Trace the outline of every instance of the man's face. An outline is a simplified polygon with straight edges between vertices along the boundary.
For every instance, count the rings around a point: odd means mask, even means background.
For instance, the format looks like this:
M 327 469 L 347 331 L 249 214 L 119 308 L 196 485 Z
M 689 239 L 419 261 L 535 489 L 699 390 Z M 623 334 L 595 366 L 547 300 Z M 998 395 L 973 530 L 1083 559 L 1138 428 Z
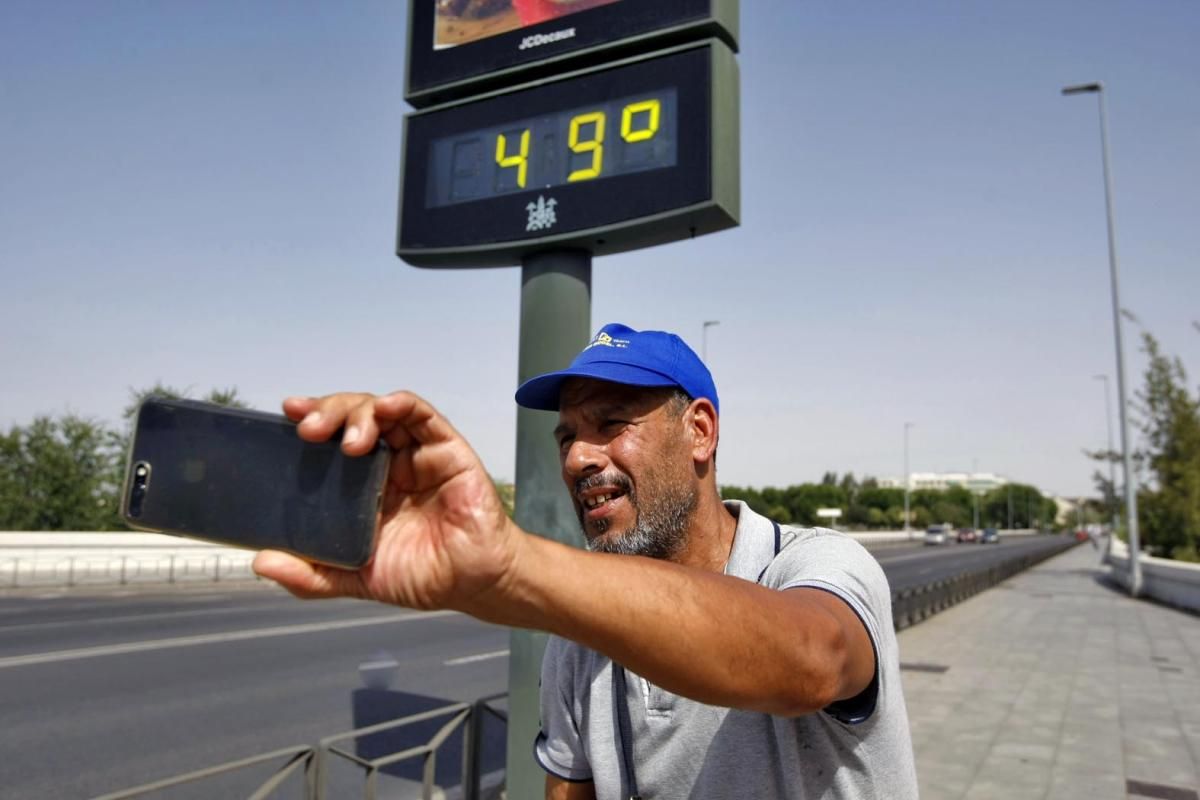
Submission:
M 670 559 L 685 543 L 688 526 L 697 504 L 697 483 L 683 409 L 670 400 L 670 390 L 629 386 L 588 379 L 573 379 L 564 386 L 560 398 L 559 424 L 555 431 L 563 477 L 571 496 L 590 550 Z

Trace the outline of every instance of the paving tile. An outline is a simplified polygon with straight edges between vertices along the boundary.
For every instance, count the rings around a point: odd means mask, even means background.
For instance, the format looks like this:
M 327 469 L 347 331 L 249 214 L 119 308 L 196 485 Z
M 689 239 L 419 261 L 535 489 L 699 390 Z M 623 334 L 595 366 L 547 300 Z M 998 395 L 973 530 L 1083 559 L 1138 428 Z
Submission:
M 1022 759 L 998 757 L 990 757 L 974 776 L 964 796 L 965 800 L 984 800 L 990 798 L 1018 798 L 1041 797 L 1048 791 L 1051 783 L 1051 768 L 1049 764 L 1035 763 Z
M 939 676 L 905 672 L 905 693 L 908 703 L 923 799 L 986 800 L 990 798 L 1053 800 L 1114 800 L 1125 797 L 1126 778 L 1185 786 L 1196 785 L 1200 753 L 1200 618 L 1131 599 L 1095 582 L 1096 554 L 1076 548 L 899 634 L 903 661 L 947 664 L 949 671 Z
M 1052 775 L 1051 784 L 1045 800 L 1123 800 L 1127 797 L 1125 781 L 1123 775 L 1098 775 L 1085 772 L 1056 772 Z

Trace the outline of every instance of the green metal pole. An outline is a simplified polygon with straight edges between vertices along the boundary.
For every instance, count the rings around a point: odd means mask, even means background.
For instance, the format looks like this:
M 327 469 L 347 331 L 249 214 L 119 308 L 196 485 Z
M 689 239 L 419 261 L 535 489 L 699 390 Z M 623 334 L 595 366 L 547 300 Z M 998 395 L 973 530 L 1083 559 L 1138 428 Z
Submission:
M 587 345 L 590 333 L 591 254 L 584 251 L 552 251 L 527 257 L 522 264 L 522 279 L 518 369 L 520 382 L 542 373 L 565 367 Z M 562 481 L 553 429 L 557 422 L 556 413 L 518 408 L 515 519 L 524 530 L 579 547 L 583 541 L 575 511 Z M 547 634 L 514 628 L 510 633 L 507 767 L 506 774 L 507 796 L 511 800 L 533 800 L 544 797 L 544 773 L 533 758 L 533 742 L 539 730 L 539 676 Z

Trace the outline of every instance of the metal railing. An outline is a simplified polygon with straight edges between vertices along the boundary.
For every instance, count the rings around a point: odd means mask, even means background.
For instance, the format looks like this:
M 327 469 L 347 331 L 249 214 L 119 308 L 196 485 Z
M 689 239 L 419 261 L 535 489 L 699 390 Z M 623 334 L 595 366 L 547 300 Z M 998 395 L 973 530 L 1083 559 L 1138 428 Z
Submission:
M 296 746 L 228 762 L 94 798 L 94 800 L 127 800 L 172 788 L 225 775 L 264 763 L 287 757 L 287 762 L 275 771 L 248 796 L 248 800 L 262 800 L 268 797 L 290 777 L 303 771 L 306 789 L 305 798 L 314 797 L 314 777 L 315 749 L 309 746 Z
M 1075 540 L 1063 538 L 1057 545 L 1035 553 L 1015 556 L 986 568 L 966 571 L 955 576 L 921 585 L 893 591 L 892 602 L 893 624 L 897 631 L 915 624 L 957 603 L 962 601 L 1078 544 Z
M 303 775 L 301 798 L 305 800 L 326 800 L 329 796 L 330 763 L 333 756 L 344 759 L 362 768 L 366 774 L 363 796 L 369 800 L 377 800 L 379 789 L 379 774 L 386 768 L 411 759 L 422 758 L 421 800 L 432 800 L 439 788 L 434 784 L 438 751 L 458 730 L 463 729 L 463 752 L 461 778 L 461 800 L 482 800 L 483 778 L 481 771 L 484 723 L 490 718 L 507 724 L 507 713 L 490 705 L 508 696 L 502 693 L 482 698 L 472 703 L 459 702 L 393 720 L 325 737 L 315 746 L 296 746 L 231 761 L 101 796 L 93 800 L 129 800 L 167 789 L 217 778 L 254 766 L 285 758 L 286 762 L 273 772 L 248 795 L 249 800 L 263 800 L 270 797 L 295 775 Z M 367 759 L 339 745 L 446 716 L 450 717 L 426 743 Z

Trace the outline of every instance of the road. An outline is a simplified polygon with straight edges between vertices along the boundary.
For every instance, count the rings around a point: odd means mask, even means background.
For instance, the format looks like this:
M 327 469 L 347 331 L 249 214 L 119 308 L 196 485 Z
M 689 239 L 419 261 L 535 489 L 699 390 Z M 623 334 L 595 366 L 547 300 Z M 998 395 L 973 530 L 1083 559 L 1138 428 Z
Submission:
M 883 568 L 894 591 L 951 577 L 963 571 L 983 569 L 1009 557 L 1048 551 L 1062 541 L 1058 536 L 1032 536 L 1004 539 L 998 544 L 949 544 L 929 547 L 918 545 L 874 550 L 877 559 Z
M 311 745 L 324 736 L 461 700 L 470 700 L 506 690 L 508 631 L 458 614 L 409 612 L 356 601 L 302 603 L 274 588 L 258 587 L 182 591 L 170 594 L 118 592 L 0 598 L 0 753 L 0 798 L 85 798 L 241 757 L 293 745 Z M 875 551 L 895 589 L 944 577 L 1006 556 L 1049 546 L 1051 537 L 1031 537 L 994 545 L 898 546 Z M 238 777 L 171 794 L 171 798 L 245 796 L 246 778 Z M 339 786 L 350 786 L 357 780 L 347 767 L 336 776 Z M 399 743 L 367 741 L 360 753 Z M 498 765 L 501 755 L 492 751 L 488 760 Z M 446 770 L 457 768 L 453 757 L 447 757 Z

